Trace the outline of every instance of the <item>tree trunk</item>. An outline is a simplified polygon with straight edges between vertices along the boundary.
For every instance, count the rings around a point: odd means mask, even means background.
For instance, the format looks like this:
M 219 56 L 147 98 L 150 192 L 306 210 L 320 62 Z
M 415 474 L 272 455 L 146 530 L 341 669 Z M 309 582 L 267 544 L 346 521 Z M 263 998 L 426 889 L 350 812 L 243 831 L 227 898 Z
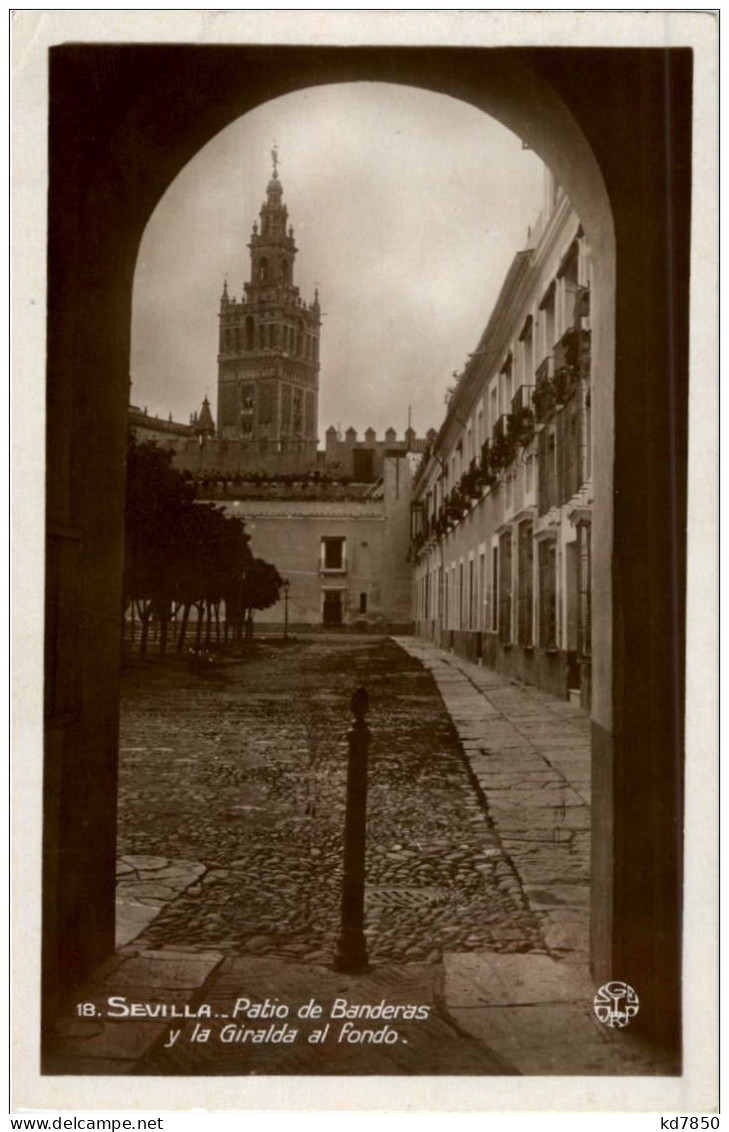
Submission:
M 182 654 L 185 644 L 190 611 L 190 604 L 186 603 L 183 608 L 183 615 L 177 645 L 177 652 Z
M 167 652 L 168 629 L 169 621 L 166 616 L 160 619 L 159 648 L 159 656 L 165 656 Z
M 245 624 L 245 638 L 247 642 L 253 641 L 253 612 L 249 610 Z
M 149 610 L 145 610 L 142 620 L 139 653 L 140 658 L 146 656 L 150 619 Z
M 215 620 L 215 638 L 216 646 L 219 647 L 221 642 L 220 641 L 220 602 L 216 602 L 214 606 Z
M 210 601 L 205 601 L 205 615 L 206 619 L 205 628 L 205 648 L 209 650 L 211 641 L 212 615 L 212 607 Z
M 197 617 L 195 641 L 195 649 L 198 653 L 200 650 L 202 637 L 203 617 L 204 607 L 203 603 L 197 603 L 196 606 Z

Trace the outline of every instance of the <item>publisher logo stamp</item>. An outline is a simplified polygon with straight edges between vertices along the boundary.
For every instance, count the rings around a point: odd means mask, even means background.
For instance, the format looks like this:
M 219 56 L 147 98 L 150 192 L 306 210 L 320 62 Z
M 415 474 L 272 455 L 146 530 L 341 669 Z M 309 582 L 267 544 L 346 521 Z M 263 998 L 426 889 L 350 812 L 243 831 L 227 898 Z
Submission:
M 626 983 L 618 980 L 612 980 L 598 988 L 593 1001 L 595 1014 L 600 1022 L 612 1028 L 626 1028 L 639 1011 L 639 998 L 634 989 Z

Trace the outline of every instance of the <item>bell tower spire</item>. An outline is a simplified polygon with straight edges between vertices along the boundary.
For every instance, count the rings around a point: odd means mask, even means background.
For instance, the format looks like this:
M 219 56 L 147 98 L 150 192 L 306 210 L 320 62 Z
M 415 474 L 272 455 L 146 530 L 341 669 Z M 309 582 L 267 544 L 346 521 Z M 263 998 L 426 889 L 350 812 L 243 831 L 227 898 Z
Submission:
M 317 445 L 319 350 L 321 315 L 318 298 L 305 304 L 294 281 L 294 263 L 298 251 L 283 199 L 278 148 L 275 143 L 271 151 L 272 171 L 257 222 L 253 223 L 248 247 L 250 254 L 250 279 L 244 283 L 244 294 L 240 303 L 224 295 L 220 310 L 221 323 L 218 390 L 218 433 L 222 439 L 240 440 L 264 452 L 291 450 L 308 452 L 314 459 Z
M 260 208 L 260 224 L 254 224 L 249 247 L 251 255 L 251 266 L 250 283 L 245 284 L 246 294 L 274 289 L 286 288 L 299 293 L 293 286 L 294 262 L 297 252 L 292 229 L 287 227 L 288 215 L 287 207 L 283 202 L 283 187 L 278 174 L 279 159 L 277 146 L 271 152 L 273 168 L 266 192 L 266 199 Z

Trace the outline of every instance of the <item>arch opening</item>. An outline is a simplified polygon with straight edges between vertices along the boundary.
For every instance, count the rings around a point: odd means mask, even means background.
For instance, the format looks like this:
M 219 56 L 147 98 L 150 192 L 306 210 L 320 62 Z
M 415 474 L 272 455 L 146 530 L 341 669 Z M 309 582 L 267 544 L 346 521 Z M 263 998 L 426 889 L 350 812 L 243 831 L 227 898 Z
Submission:
M 681 644 L 681 615 L 666 619 L 675 628 L 641 633 L 641 614 L 625 586 L 622 540 L 631 536 L 632 571 L 657 604 L 680 608 L 681 549 L 668 532 L 652 531 L 652 551 L 640 526 L 640 503 L 630 497 L 630 451 L 646 462 L 640 490 L 657 514 L 683 506 L 656 457 L 667 441 L 681 455 L 685 391 L 674 386 L 671 419 L 665 415 L 656 373 L 685 374 L 686 294 L 682 291 L 669 311 L 657 280 L 675 275 L 674 256 L 685 269 L 690 127 L 682 99 L 690 79 L 690 61 L 676 53 L 667 81 L 664 61 L 629 52 L 620 62 L 635 78 L 646 116 L 655 123 L 656 150 L 641 156 L 624 128 L 622 109 L 606 92 L 620 88 L 610 59 L 593 54 L 579 89 L 565 77 L 565 56 L 535 52 L 408 53 L 297 52 L 295 68 L 274 80 L 261 77 L 267 49 L 211 49 L 191 84 L 187 49 L 176 49 L 163 70 L 131 52 L 126 58 L 134 104 L 108 96 L 98 61 L 96 117 L 108 119 L 103 144 L 84 165 L 63 162 L 83 144 L 57 117 L 52 129 L 50 282 L 59 299 L 49 322 L 49 517 L 66 554 L 73 530 L 84 532 L 82 603 L 92 603 L 98 648 L 78 651 L 98 658 L 95 673 L 82 664 L 77 679 L 82 692 L 73 721 L 50 705 L 49 752 L 67 751 L 63 774 L 68 817 L 84 806 L 86 822 L 67 821 L 46 828 L 52 859 L 82 859 L 74 828 L 95 844 L 101 868 L 84 882 L 46 870 L 46 1002 L 53 1005 L 64 977 L 80 977 L 109 949 L 112 927 L 113 846 L 109 837 L 110 788 L 116 773 L 119 582 L 121 521 L 132 271 L 143 229 L 159 196 L 191 154 L 223 125 L 278 92 L 353 75 L 366 81 L 392 80 L 395 55 L 399 81 L 454 95 L 490 113 L 520 136 L 552 167 L 578 210 L 594 255 L 594 335 L 595 391 L 590 411 L 603 422 L 594 435 L 595 498 L 593 607 L 595 779 L 600 834 L 593 860 L 605 883 L 604 901 L 594 920 L 595 968 L 611 969 L 617 960 L 639 973 L 646 948 L 663 942 L 646 1013 L 670 1022 L 663 1032 L 676 1037 L 679 888 L 675 822 L 681 823 L 675 760 L 680 759 L 681 718 L 664 719 L 648 705 L 646 680 L 673 679 Z M 81 88 L 74 52 L 94 53 L 94 48 L 61 48 L 54 55 L 51 78 L 57 105 L 73 102 Z M 670 200 L 679 242 L 666 246 L 665 227 L 651 221 L 636 232 L 637 198 L 661 215 L 661 201 Z M 648 775 L 663 795 L 649 848 L 637 834 Z M 172 145 L 144 128 L 168 103 L 179 106 L 180 124 Z M 636 383 L 656 398 L 653 419 L 630 417 L 628 387 Z M 73 786 L 89 758 L 99 769 L 94 789 L 82 798 Z M 638 668 L 631 688 L 623 678 L 625 641 L 612 626 L 628 633 Z M 651 332 L 641 338 L 634 325 L 635 303 L 644 304 L 653 301 Z M 88 312 L 91 330 L 82 340 L 69 334 L 79 308 Z M 636 878 L 629 857 L 641 848 L 652 864 Z M 664 138 L 679 148 L 681 161 L 666 161 Z M 57 586 L 72 595 L 71 575 L 60 570 Z M 641 171 L 628 187 L 620 172 L 625 166 Z M 654 917 L 635 926 L 629 906 Z M 91 374 L 104 373 L 104 389 L 94 392 Z M 658 128 L 670 110 L 675 130 Z M 79 264 L 95 264 L 84 283 Z M 99 439 L 92 452 L 83 440 L 92 434 Z M 251 64 L 241 85 L 241 59 Z M 68 215 L 84 220 L 80 225 L 62 222 Z M 615 371 L 616 335 L 621 365 Z M 616 671 L 613 645 L 620 649 Z

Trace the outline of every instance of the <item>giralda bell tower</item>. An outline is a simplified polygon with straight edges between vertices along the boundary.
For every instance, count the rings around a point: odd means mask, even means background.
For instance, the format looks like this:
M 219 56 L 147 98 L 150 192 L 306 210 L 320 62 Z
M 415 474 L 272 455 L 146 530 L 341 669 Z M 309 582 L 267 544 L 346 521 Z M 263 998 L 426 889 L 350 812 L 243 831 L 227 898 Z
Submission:
M 220 328 L 218 366 L 218 437 L 243 442 L 254 452 L 300 451 L 314 456 L 317 444 L 320 314 L 317 292 L 312 303 L 304 303 L 294 282 L 294 266 L 297 250 L 278 172 L 278 153 L 272 150 L 273 172 L 260 213 L 260 223 L 254 223 L 249 247 L 251 260 L 250 281 L 244 284 L 244 295 L 239 302 L 229 295 L 226 281 L 220 302 Z

